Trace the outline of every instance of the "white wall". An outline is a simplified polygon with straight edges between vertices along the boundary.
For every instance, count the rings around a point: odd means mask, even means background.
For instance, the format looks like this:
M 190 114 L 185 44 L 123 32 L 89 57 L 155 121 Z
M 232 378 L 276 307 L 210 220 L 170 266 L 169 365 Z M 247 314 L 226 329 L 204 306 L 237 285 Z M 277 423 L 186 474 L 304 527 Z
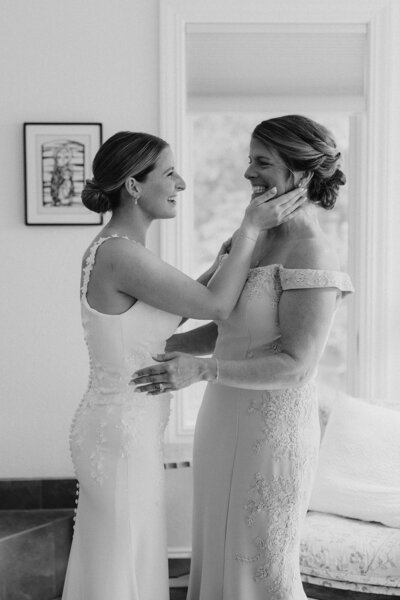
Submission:
M 87 355 L 81 332 L 79 305 L 79 275 L 81 254 L 99 229 L 95 226 L 24 226 L 24 189 L 22 125 L 24 121 L 53 122 L 103 122 L 103 139 L 122 129 L 141 130 L 157 134 L 159 125 L 158 14 L 158 0 L 34 0 L 0 0 L 0 163 L 1 185 L 0 254 L 2 262 L 0 272 L 0 365 L 0 478 L 41 477 L 67 477 L 73 474 L 68 447 L 68 434 L 72 415 L 86 388 L 88 371 Z M 156 250 L 156 235 L 153 231 L 152 246 Z

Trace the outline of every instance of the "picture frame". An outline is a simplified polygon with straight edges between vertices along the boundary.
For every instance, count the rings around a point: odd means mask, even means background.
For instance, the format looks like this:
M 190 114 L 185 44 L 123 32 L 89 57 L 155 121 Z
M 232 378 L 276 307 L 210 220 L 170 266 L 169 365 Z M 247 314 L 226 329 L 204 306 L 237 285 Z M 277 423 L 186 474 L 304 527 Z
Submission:
M 23 126 L 24 138 L 25 207 L 25 225 L 102 225 L 104 216 L 89 210 L 81 202 L 81 193 L 86 179 L 92 179 L 92 161 L 102 142 L 102 123 L 55 123 L 25 122 Z

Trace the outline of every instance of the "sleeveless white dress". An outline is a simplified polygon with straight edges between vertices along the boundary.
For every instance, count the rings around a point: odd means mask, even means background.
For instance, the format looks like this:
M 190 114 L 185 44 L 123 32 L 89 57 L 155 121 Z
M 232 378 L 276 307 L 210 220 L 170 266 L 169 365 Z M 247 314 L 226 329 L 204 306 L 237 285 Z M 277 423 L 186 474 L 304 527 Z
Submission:
M 90 249 L 84 270 L 81 303 L 82 321 L 90 358 L 90 377 L 88 389 L 75 415 L 71 430 L 71 453 L 79 485 L 79 497 L 74 534 L 62 600 L 165 600 L 169 599 L 166 529 L 164 506 L 164 473 L 162 451 L 163 434 L 169 417 L 170 394 L 155 396 L 137 393 L 128 383 L 135 369 L 154 363 L 151 356 L 163 352 L 166 339 L 173 334 L 181 318 L 158 309 L 138 300 L 130 309 L 119 315 L 103 314 L 90 307 L 87 300 L 87 290 L 98 247 L 112 237 L 124 236 L 111 236 L 98 239 Z
M 301 527 L 306 514 L 317 461 L 320 437 L 317 400 L 315 382 L 311 382 L 301 387 L 276 390 L 255 390 L 234 388 L 219 384 L 208 384 L 196 424 L 194 446 L 194 481 L 193 546 L 188 600 L 306 600 L 299 573 L 299 548 Z M 241 360 L 280 351 L 279 299 L 284 290 L 323 287 L 336 288 L 338 300 L 353 289 L 348 275 L 341 272 L 301 269 L 287 269 L 278 264 L 251 269 L 240 298 L 228 320 L 218 323 L 218 337 L 214 355 L 221 359 Z

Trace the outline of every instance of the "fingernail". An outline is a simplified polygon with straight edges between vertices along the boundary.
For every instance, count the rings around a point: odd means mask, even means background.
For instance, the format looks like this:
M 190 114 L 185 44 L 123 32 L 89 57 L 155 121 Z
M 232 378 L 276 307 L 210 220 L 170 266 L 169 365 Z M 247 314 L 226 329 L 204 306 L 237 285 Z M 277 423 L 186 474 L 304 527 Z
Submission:
M 275 187 L 272 187 L 270 191 L 272 192 L 276 192 L 277 190 L 278 189 L 274 186 Z

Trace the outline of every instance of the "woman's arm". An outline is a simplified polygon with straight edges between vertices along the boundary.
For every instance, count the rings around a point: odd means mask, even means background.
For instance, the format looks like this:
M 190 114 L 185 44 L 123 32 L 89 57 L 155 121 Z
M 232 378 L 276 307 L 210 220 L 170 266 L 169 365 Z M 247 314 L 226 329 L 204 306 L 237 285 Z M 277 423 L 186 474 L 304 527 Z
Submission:
M 231 247 L 232 241 L 232 237 L 231 237 L 223 243 L 212 265 L 203 273 L 198 277 L 196 281 L 206 286 L 220 265 L 221 259 L 224 255 L 229 253 Z M 178 326 L 179 327 L 185 323 L 188 320 L 185 316 L 180 322 Z
M 229 253 L 232 243 L 232 236 L 230 238 L 223 242 L 219 251 L 212 265 L 203 273 L 196 280 L 203 285 L 207 285 L 216 271 L 219 266 L 220 266 L 221 260 L 224 255 Z
M 226 319 L 235 305 L 239 296 L 247 276 L 253 250 L 259 233 L 262 229 L 269 228 L 292 217 L 294 206 L 300 207 L 302 203 L 302 192 L 296 189 L 274 200 L 269 200 L 275 193 L 270 191 L 252 201 L 248 206 L 240 230 L 224 263 L 212 278 L 207 287 L 200 284 L 157 257 L 139 244 L 133 244 L 117 238 L 107 241 L 107 263 L 104 277 L 109 277 L 118 291 L 158 308 L 171 313 L 199 319 Z M 101 246 L 100 253 L 105 251 Z
M 279 389 L 304 385 L 313 376 L 325 345 L 330 328 L 336 304 L 337 290 L 333 288 L 307 289 L 286 291 L 282 293 L 279 309 L 279 318 L 281 325 L 281 352 L 269 351 L 258 357 L 242 360 L 218 360 L 218 366 L 215 358 L 194 357 L 189 354 L 172 353 L 164 355 L 164 363 L 138 370 L 132 381 L 142 391 L 159 394 L 159 383 L 164 383 L 164 389 L 181 389 L 199 381 L 215 381 L 231 387 L 259 390 L 266 389 Z
M 219 382 L 234 387 L 253 389 L 279 389 L 289 387 L 297 387 L 305 384 L 312 378 L 322 354 L 331 326 L 337 300 L 337 290 L 333 288 L 313 289 L 290 290 L 282 293 L 279 309 L 279 317 L 281 328 L 280 352 L 271 352 L 267 355 L 249 360 L 239 361 L 219 361 Z M 212 378 L 212 370 L 208 377 Z
M 214 381 L 233 387 L 252 389 L 278 389 L 303 385 L 313 376 L 322 353 L 329 333 L 337 302 L 337 288 L 311 288 L 287 290 L 281 294 L 278 310 L 281 333 L 280 344 L 280 352 L 268 351 L 261 356 L 243 360 L 218 360 L 211 358 L 194 357 L 187 354 L 167 354 L 163 363 L 139 370 L 132 380 L 143 392 L 158 393 L 159 383 L 164 383 L 164 389 L 179 389 L 201 380 Z M 313 243 L 309 243 L 300 248 L 294 248 L 293 259 L 288 258 L 287 268 L 304 268 L 338 270 L 336 257 Z
M 213 322 L 183 333 L 175 334 L 167 340 L 166 351 L 167 353 L 174 352 L 182 352 L 199 356 L 211 354 L 214 349 L 218 334 L 218 329 L 216 324 Z

